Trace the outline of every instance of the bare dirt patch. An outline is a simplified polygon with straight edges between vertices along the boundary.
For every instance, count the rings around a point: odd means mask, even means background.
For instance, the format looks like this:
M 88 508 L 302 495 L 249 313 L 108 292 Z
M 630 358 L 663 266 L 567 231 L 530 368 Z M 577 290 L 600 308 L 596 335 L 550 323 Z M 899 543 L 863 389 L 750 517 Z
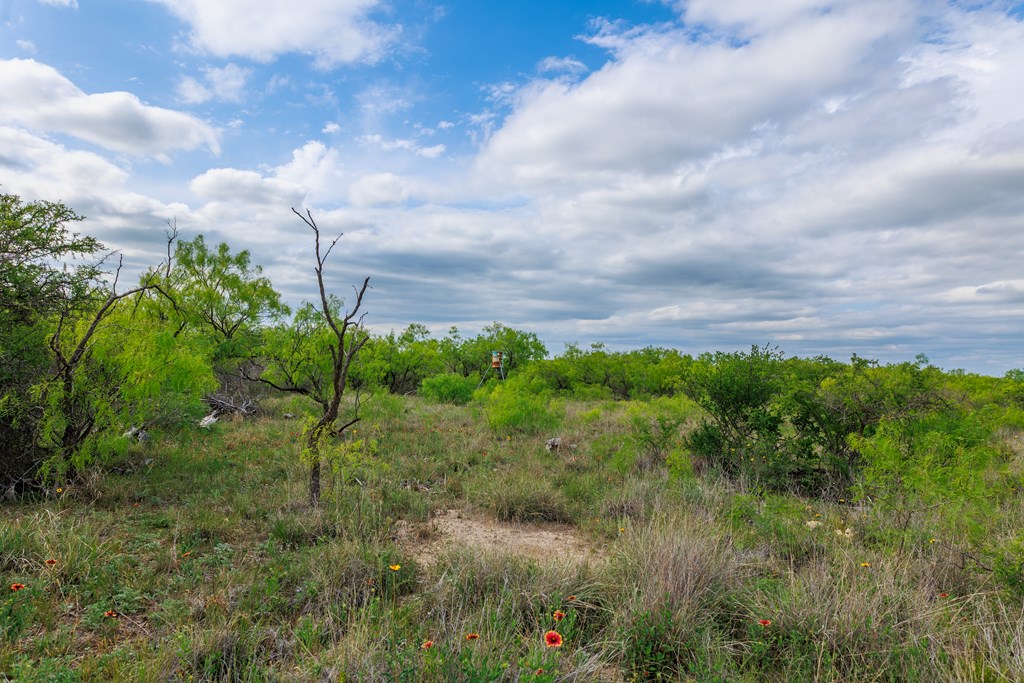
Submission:
M 571 526 L 563 524 L 508 524 L 453 509 L 440 512 L 428 522 L 416 524 L 399 523 L 398 540 L 423 565 L 432 565 L 440 554 L 452 548 L 466 548 L 489 554 L 524 556 L 544 562 L 558 562 L 580 564 L 599 562 L 605 559 L 601 551 L 590 544 Z

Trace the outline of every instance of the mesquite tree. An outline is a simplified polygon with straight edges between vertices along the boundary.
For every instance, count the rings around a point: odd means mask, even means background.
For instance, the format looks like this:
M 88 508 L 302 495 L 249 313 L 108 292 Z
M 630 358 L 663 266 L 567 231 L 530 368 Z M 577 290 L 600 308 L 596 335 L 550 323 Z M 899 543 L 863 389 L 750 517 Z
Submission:
M 319 415 L 306 429 L 304 436 L 304 456 L 310 464 L 309 495 L 312 506 L 319 504 L 321 489 L 321 463 L 326 445 L 360 420 L 357 415 L 339 424 L 340 407 L 352 362 L 369 337 L 363 327 L 362 301 L 369 284 L 368 276 L 356 290 L 352 309 L 343 312 L 340 300 L 327 292 L 324 281 L 324 264 L 341 235 L 336 238 L 325 248 L 321 245 L 321 233 L 309 209 L 304 215 L 293 208 L 293 212 L 313 231 L 319 299 L 318 304 L 306 303 L 299 309 L 290 325 L 279 325 L 266 331 L 265 366 L 259 380 L 279 390 L 295 393 L 309 397 L 320 407 Z

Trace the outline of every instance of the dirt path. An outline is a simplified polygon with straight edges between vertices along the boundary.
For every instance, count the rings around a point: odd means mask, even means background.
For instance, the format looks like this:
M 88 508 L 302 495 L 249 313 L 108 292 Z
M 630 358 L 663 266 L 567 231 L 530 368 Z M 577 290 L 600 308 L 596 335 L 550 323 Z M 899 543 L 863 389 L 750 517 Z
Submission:
M 399 541 L 424 565 L 428 566 L 434 563 L 438 555 L 452 548 L 462 547 L 491 554 L 503 554 L 529 557 L 544 562 L 551 561 L 582 564 L 603 561 L 603 555 L 589 543 L 571 526 L 562 524 L 508 524 L 475 516 L 454 509 L 440 512 L 428 522 L 416 524 L 400 524 L 399 529 Z

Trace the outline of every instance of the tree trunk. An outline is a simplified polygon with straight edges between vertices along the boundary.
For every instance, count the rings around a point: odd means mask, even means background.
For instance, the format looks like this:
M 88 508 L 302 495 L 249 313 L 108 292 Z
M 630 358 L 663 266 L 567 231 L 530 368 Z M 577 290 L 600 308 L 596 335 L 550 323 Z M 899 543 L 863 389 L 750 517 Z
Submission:
M 310 505 L 315 508 L 319 505 L 321 492 L 321 463 L 318 454 L 310 465 L 309 487 Z

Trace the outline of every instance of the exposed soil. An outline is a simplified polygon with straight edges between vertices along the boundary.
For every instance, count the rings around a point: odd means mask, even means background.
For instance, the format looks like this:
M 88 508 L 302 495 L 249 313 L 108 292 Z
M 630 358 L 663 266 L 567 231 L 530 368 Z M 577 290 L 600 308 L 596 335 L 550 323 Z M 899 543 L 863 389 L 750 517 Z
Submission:
M 573 527 L 563 524 L 508 524 L 466 513 L 461 510 L 453 509 L 440 512 L 427 523 L 399 524 L 399 540 L 420 563 L 428 566 L 434 563 L 438 555 L 452 548 L 462 547 L 485 553 L 524 556 L 544 562 L 587 563 L 604 561 L 602 553 L 585 540 Z

